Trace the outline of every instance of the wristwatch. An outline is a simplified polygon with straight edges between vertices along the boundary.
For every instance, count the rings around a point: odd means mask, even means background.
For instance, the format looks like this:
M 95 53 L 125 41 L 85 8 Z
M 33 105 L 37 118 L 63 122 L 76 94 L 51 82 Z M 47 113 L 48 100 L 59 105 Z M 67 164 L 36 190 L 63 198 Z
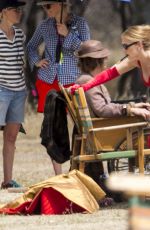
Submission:
M 127 115 L 127 105 L 125 104 L 123 105 L 122 106 L 122 115 L 125 116 Z

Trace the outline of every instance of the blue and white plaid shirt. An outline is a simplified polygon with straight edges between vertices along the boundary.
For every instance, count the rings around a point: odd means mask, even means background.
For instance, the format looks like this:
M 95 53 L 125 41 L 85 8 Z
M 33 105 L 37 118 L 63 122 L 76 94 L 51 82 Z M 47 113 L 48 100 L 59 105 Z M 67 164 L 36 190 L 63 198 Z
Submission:
M 58 39 L 58 34 L 56 28 L 56 23 L 54 18 L 49 18 L 45 20 L 38 26 L 31 39 L 27 45 L 27 53 L 29 58 L 29 62 L 32 69 L 36 63 L 42 59 L 38 52 L 38 47 L 43 41 L 45 45 L 44 56 L 49 62 L 48 67 L 44 68 L 40 68 L 38 71 L 38 78 L 43 81 L 52 84 L 56 76 L 57 76 L 58 81 L 65 85 L 69 84 L 74 83 L 77 77 L 79 76 L 80 72 L 77 66 L 78 59 L 74 56 L 74 52 L 80 47 L 81 42 L 90 39 L 90 35 L 89 28 L 85 19 L 76 15 L 72 14 L 69 27 L 69 34 L 65 37 L 61 37 L 62 45 L 62 49 L 63 59 L 62 64 L 56 63 L 56 50 Z

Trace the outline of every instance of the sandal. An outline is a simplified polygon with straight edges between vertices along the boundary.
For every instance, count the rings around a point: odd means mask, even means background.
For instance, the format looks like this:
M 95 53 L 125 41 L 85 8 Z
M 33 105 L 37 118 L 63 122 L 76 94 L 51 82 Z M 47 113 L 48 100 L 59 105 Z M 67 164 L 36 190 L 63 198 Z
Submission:
M 9 181 L 11 182 L 6 183 L 2 182 L 1 187 L 1 189 L 14 188 L 18 188 L 22 186 L 15 181 L 13 180 Z

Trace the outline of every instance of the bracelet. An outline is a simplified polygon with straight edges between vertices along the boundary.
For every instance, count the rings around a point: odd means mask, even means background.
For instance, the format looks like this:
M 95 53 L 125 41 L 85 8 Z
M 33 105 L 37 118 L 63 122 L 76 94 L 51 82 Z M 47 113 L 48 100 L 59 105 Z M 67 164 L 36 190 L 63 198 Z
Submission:
M 127 105 L 125 104 L 123 105 L 122 106 L 122 115 L 125 116 L 127 115 Z
M 131 108 L 132 108 L 134 107 L 130 107 L 132 106 L 128 104 L 127 107 L 127 116 L 133 116 L 135 115 L 131 112 Z
M 132 108 L 136 107 L 135 106 L 135 102 L 129 102 L 129 106 Z
M 125 103 L 122 107 L 122 115 L 125 116 L 125 115 L 128 116 L 133 116 L 135 115 L 131 112 L 131 108 L 134 108 L 135 107 L 135 103 L 134 102 L 130 102 L 130 103 L 126 105 Z

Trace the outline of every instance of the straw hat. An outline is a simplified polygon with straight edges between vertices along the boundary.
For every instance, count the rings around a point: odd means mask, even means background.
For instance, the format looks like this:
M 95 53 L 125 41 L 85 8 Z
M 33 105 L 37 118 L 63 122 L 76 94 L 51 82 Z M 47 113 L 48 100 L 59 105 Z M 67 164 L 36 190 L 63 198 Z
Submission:
M 2 10 L 7 8 L 10 7 L 19 7 L 24 5 L 27 3 L 25 1 L 13 0 L 0 0 L 0 11 L 2 11 Z
M 104 48 L 101 42 L 96 40 L 89 40 L 84 42 L 83 42 L 80 47 L 78 51 L 74 51 L 76 52 L 74 53 L 76 57 L 81 58 L 89 57 L 94 58 L 103 58 L 107 57 L 110 53 L 110 51 L 108 49 Z

